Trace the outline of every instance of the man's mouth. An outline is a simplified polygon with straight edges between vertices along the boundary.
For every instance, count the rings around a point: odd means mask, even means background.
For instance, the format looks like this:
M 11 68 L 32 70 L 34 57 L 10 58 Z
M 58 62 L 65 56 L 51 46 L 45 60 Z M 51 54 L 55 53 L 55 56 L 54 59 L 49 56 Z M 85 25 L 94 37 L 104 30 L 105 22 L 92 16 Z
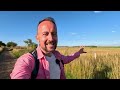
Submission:
M 51 45 L 52 46 L 56 44 L 53 42 L 48 42 L 50 43 L 46 43 L 46 45 Z

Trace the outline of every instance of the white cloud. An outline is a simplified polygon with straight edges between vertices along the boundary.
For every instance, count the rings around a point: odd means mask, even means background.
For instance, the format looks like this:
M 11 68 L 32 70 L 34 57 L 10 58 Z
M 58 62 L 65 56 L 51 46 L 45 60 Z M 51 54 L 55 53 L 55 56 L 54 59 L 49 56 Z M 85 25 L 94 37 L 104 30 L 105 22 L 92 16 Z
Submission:
M 113 33 L 117 31 L 112 31 Z
M 103 11 L 92 11 L 95 13 L 101 13 Z

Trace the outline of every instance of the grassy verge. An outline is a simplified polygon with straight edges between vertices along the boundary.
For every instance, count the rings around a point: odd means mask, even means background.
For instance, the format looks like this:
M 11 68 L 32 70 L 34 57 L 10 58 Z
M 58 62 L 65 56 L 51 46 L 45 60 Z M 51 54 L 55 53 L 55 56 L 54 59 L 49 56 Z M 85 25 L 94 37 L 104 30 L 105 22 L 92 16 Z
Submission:
M 0 47 L 0 54 L 3 52 L 4 48 L 5 47 Z
M 11 55 L 15 58 L 18 58 L 22 55 L 31 51 L 33 50 L 31 49 L 14 49 L 11 51 Z

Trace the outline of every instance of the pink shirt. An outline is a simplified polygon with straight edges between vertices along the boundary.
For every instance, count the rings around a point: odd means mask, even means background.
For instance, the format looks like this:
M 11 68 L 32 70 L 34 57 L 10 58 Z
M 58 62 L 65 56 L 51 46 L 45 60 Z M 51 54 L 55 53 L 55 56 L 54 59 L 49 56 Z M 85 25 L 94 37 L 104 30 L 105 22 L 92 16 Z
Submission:
M 30 79 L 32 70 L 34 69 L 34 62 L 35 64 L 33 56 L 29 53 L 27 53 L 18 58 L 16 62 L 13 70 L 11 74 L 10 75 L 11 79 Z M 40 65 L 39 69 L 38 74 L 36 78 L 37 79 L 50 79 L 49 64 L 49 63 L 46 59 L 41 50 L 40 47 L 37 47 L 37 55 L 40 63 L 39 67 Z M 71 55 L 67 56 L 61 55 L 58 51 L 54 51 L 53 54 L 55 55 L 56 59 L 61 60 L 63 60 L 63 63 L 66 64 L 70 62 L 76 58 L 78 58 L 80 56 L 80 52 L 77 52 Z M 63 65 L 60 61 L 60 71 L 61 69 L 60 79 L 66 79 L 66 78 Z

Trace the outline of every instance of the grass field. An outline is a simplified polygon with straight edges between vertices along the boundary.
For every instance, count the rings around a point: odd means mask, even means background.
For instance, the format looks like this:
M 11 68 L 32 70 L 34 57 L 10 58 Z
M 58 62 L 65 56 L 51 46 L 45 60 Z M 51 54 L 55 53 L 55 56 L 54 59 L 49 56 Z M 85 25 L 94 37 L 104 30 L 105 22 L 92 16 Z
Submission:
M 65 72 L 68 79 L 120 79 L 120 62 L 119 64 L 120 60 L 120 48 L 91 48 L 86 47 L 85 50 L 86 51 L 88 52 L 85 54 L 83 54 L 78 58 L 68 64 L 65 65 Z M 60 47 L 62 48 L 57 48 L 57 50 L 59 50 L 63 55 L 67 55 L 71 54 L 75 52 L 80 48 L 76 47 L 71 47 L 73 48 L 69 47 L 62 47 L 64 48 Z
M 67 77 L 67 79 L 120 79 L 120 62 L 119 64 L 120 60 L 120 48 L 111 48 L 113 47 L 109 48 L 97 47 L 98 48 L 85 47 L 85 51 L 88 53 L 82 54 L 81 55 L 81 56 L 68 64 L 65 64 L 65 73 Z M 64 55 L 69 55 L 79 50 L 79 47 L 58 47 L 57 50 L 59 50 L 60 53 Z M 16 50 L 16 49 L 12 51 L 14 54 L 14 56 L 18 57 L 24 53 L 29 51 L 25 50 Z

